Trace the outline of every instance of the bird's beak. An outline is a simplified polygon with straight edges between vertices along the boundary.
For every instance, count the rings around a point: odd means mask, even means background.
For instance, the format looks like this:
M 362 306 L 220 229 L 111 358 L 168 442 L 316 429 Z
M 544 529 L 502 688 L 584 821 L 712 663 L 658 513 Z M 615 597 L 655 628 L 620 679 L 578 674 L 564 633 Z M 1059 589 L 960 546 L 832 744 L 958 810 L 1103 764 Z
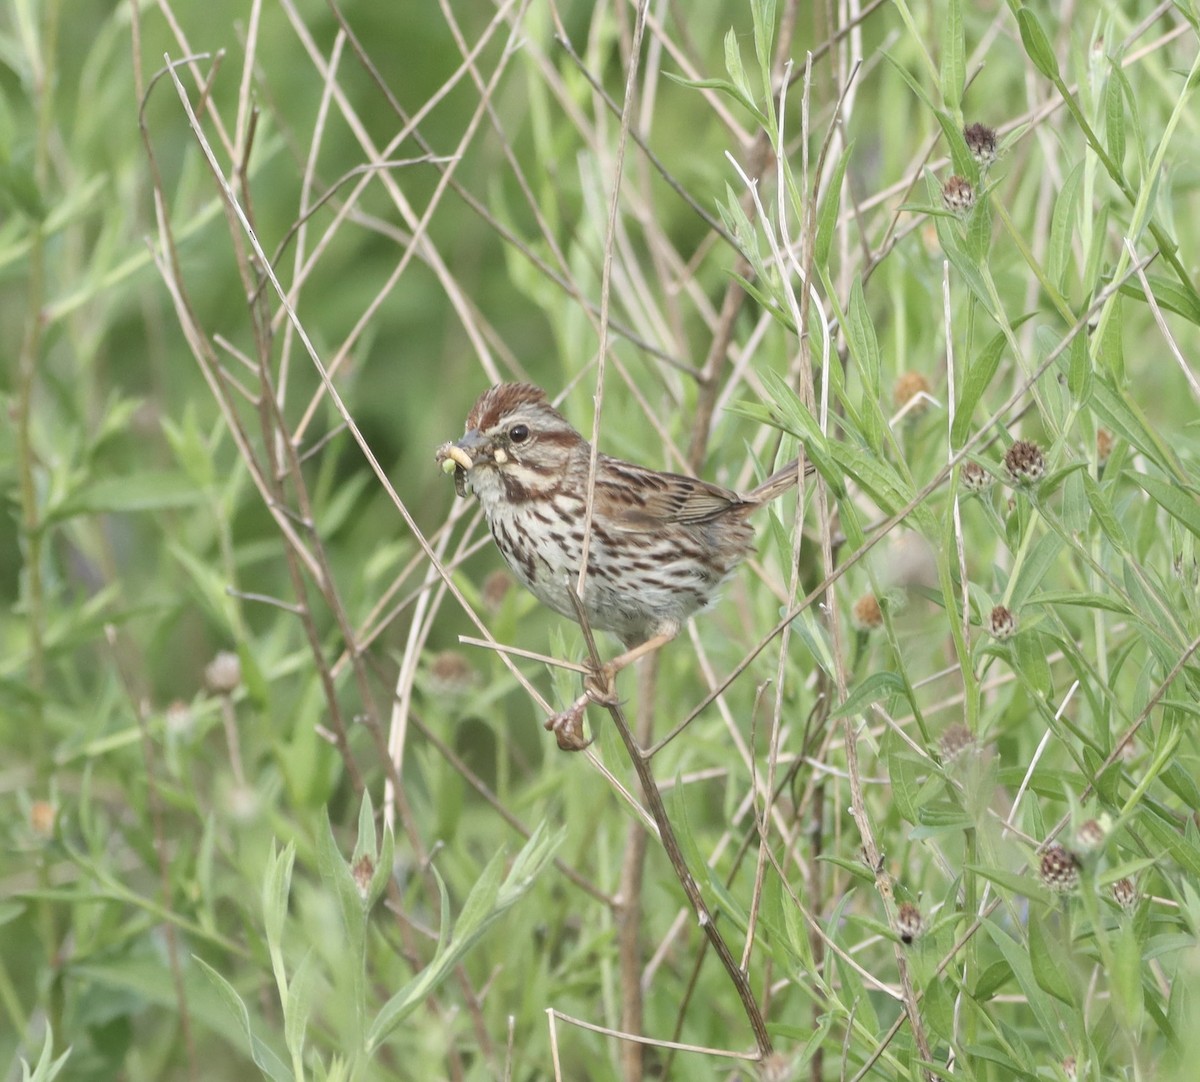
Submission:
M 446 443 L 437 449 L 436 459 L 446 473 L 453 473 L 456 491 L 460 497 L 466 497 L 466 473 L 486 457 L 490 457 L 490 450 L 482 433 L 475 429 L 467 431 L 459 441 Z

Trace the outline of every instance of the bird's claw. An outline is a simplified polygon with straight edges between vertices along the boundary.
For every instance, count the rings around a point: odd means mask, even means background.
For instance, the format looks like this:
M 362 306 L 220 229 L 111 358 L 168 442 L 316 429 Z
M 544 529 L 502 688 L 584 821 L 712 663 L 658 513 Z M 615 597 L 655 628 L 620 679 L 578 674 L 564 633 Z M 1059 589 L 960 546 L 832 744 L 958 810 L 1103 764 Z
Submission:
M 586 695 L 574 702 L 567 710 L 552 715 L 546 719 L 544 726 L 547 731 L 553 732 L 560 750 L 573 752 L 585 750 L 592 742 L 593 738 L 585 738 L 583 730 L 583 718 L 589 699 Z
M 619 705 L 619 700 L 616 695 L 615 678 L 616 673 L 611 665 L 605 665 L 590 670 L 584 677 L 583 682 L 585 697 L 600 706 L 609 707 Z

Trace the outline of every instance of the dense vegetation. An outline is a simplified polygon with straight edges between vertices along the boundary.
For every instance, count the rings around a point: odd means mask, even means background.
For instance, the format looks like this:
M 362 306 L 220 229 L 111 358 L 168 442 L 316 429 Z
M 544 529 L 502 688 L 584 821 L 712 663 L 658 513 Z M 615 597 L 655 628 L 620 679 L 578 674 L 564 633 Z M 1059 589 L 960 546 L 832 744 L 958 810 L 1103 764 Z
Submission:
M 266 4 L 15 0 L 0 17 L 0 322 L 4 368 L 0 767 L 0 1059 L 6 1078 L 152 1079 L 917 1078 L 1192 1079 L 1200 1047 L 1200 740 L 1200 589 L 1198 26 L 1195 4 L 906 3 L 806 4 Z M 540 383 L 611 454 L 745 488 L 802 444 L 817 474 L 757 519 L 758 551 L 717 604 L 641 669 L 620 674 L 621 704 L 588 710 L 589 749 L 563 753 L 541 723 L 577 696 L 586 636 L 512 585 L 477 513 L 433 463 L 483 387 L 508 378 Z

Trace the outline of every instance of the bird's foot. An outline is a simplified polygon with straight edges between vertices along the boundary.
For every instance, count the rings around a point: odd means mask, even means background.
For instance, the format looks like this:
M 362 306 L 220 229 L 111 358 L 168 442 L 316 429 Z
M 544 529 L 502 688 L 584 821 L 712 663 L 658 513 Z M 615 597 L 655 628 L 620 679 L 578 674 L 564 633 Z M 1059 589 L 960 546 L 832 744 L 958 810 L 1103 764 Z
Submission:
M 573 752 L 585 750 L 592 742 L 594 738 L 585 738 L 583 728 L 583 720 L 586 708 L 590 700 L 586 694 L 578 698 L 567 710 L 551 715 L 543 724 L 547 731 L 553 732 L 560 750 Z

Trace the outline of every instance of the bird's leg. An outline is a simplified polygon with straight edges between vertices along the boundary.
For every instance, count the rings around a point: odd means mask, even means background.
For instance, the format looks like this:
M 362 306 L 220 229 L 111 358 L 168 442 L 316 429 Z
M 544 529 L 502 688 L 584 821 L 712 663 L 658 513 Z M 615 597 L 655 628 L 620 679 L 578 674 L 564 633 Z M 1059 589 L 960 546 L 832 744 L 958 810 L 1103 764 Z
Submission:
M 675 637 L 677 630 L 672 630 L 654 636 L 642 643 L 627 650 L 599 668 L 586 675 L 584 679 L 585 695 L 598 704 L 605 705 L 616 702 L 614 679 L 616 674 L 641 658 L 658 650 Z
M 641 658 L 656 651 L 674 638 L 678 631 L 659 634 L 628 650 L 604 665 L 587 673 L 584 678 L 584 692 L 569 708 L 548 718 L 544 724 L 546 730 L 554 733 L 560 749 L 566 751 L 584 750 L 593 741 L 584 738 L 582 725 L 586 706 L 592 702 L 604 706 L 617 704 L 614 682 L 617 673 Z

